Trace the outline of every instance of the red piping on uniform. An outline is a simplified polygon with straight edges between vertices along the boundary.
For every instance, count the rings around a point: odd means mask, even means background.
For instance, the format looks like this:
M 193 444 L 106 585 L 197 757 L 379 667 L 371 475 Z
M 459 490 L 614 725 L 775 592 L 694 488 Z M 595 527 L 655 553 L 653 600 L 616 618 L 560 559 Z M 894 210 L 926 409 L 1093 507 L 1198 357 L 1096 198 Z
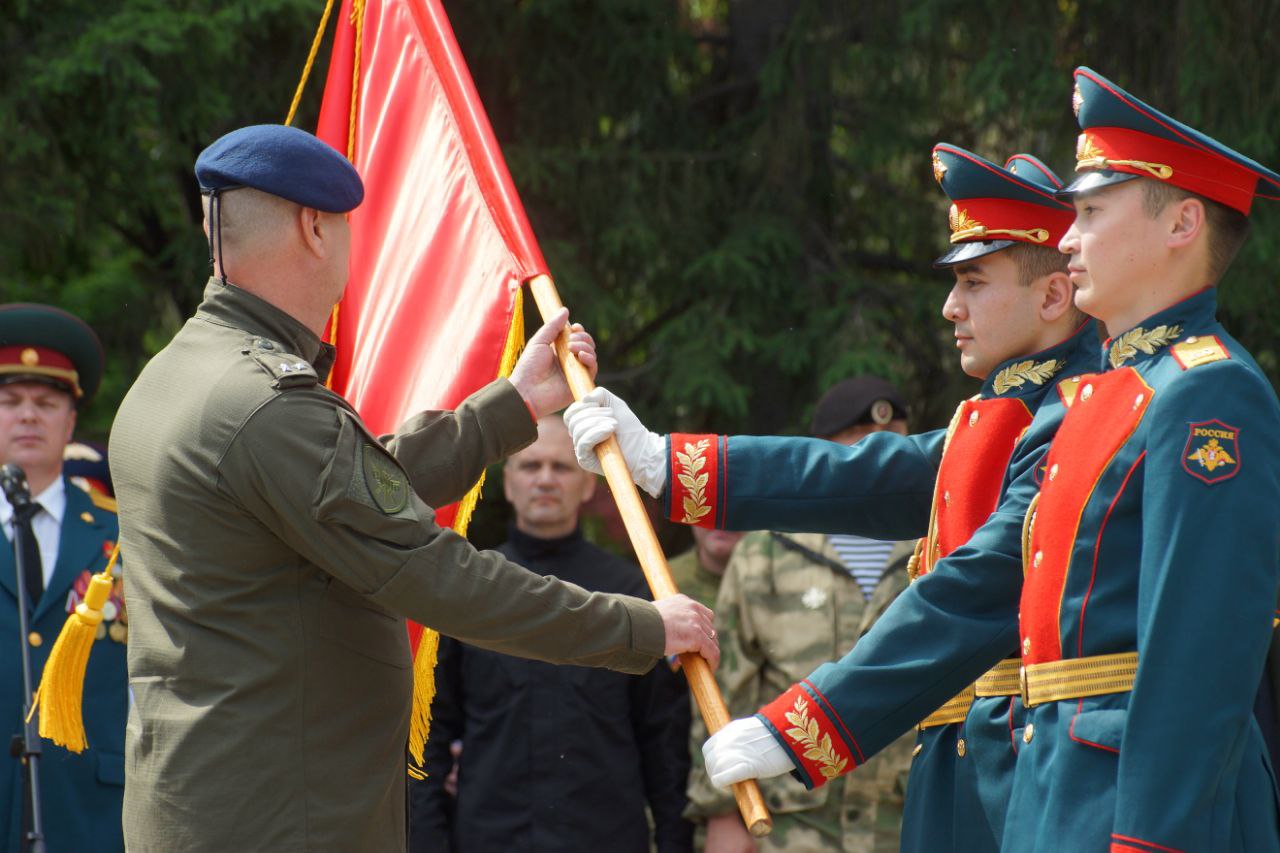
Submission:
M 1046 191 L 1025 179 L 1020 179 L 1015 173 L 1011 173 L 975 159 L 972 155 L 946 144 L 940 144 L 936 147 L 967 160 L 974 164 L 1007 180 L 1012 177 L 1018 181 L 1021 188 L 1035 193 L 1055 202 L 1055 206 L 1071 207 L 1058 199 L 1055 195 Z
M 1063 185 L 1059 178 L 1039 163 L 1033 160 L 1015 155 L 1006 160 L 1005 167 L 1007 170 L 1010 163 L 1016 160 L 1027 163 L 1035 168 L 1039 171 L 1055 185 L 1055 187 L 1061 188 Z
M 1150 848 L 1162 851 L 1167 851 L 1167 853 L 1183 853 L 1182 850 L 1165 846 L 1150 842 L 1113 833 L 1111 838 L 1123 842 L 1130 842 L 1145 845 Z M 1138 853 L 1146 853 L 1146 851 L 1139 850 Z
M 1082 711 L 1083 703 L 1083 697 L 1078 702 L 1076 713 L 1073 717 L 1069 729 L 1069 737 L 1074 741 L 1081 744 L 1093 747 L 1119 755 L 1119 749 L 1081 738 L 1075 737 L 1074 730 L 1075 723 Z
M 834 713 L 834 706 L 812 682 L 807 679 L 802 682 L 825 707 L 824 714 L 838 726 L 843 732 L 847 742 L 851 744 L 857 752 L 858 765 L 865 763 L 865 757 L 859 745 L 838 714 Z
M 1101 523 L 1095 545 L 1090 582 L 1081 605 L 1078 639 L 1077 657 L 1083 657 L 1083 641 L 1084 621 L 1088 603 L 1095 582 L 1101 541 L 1109 518 L 1117 503 L 1123 494 L 1134 472 L 1144 459 L 1146 454 L 1145 449 L 1135 461 L 1125 476 L 1118 491 L 1109 506 Z

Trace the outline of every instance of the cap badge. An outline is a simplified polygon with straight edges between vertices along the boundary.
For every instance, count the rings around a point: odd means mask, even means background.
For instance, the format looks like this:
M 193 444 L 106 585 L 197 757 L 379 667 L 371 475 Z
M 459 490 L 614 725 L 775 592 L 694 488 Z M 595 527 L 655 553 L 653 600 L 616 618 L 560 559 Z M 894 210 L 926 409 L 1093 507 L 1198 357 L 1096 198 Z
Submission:
M 949 222 L 952 233 L 949 242 L 954 243 L 976 239 L 984 240 L 999 236 L 1036 243 L 1045 243 L 1049 237 L 1049 233 L 1045 228 L 1025 229 L 990 229 L 953 204 L 950 209 Z
M 20 359 L 23 365 L 29 367 L 33 367 L 38 365 L 40 361 L 38 352 L 33 348 L 28 347 L 23 350 L 20 355 Z
M 937 153 L 935 151 L 932 156 L 932 171 L 935 179 L 940 185 L 948 169 L 941 161 Z
M 1073 88 L 1072 103 L 1073 112 L 1078 119 L 1080 110 L 1084 102 L 1078 83 Z
M 891 402 L 885 399 L 878 399 L 870 406 L 870 415 L 873 422 L 878 425 L 886 425 L 892 420 L 893 414 L 893 408 Z
M 1168 180 L 1175 172 L 1169 165 L 1144 161 L 1123 159 L 1108 159 L 1089 133 L 1081 133 L 1078 139 L 1076 172 L 1094 169 L 1105 170 L 1112 169 L 1116 166 L 1126 166 L 1144 171 L 1152 177 L 1162 180 Z

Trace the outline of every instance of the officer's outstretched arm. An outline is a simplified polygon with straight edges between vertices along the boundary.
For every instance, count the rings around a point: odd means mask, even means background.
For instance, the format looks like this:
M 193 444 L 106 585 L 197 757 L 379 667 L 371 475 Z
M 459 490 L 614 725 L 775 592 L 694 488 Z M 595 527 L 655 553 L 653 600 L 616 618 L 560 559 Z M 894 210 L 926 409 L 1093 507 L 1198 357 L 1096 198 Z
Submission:
M 600 387 L 567 410 L 565 416 L 581 466 L 600 474 L 594 447 L 611 435 L 616 435 L 635 482 L 649 493 L 664 500 L 671 521 L 737 530 L 766 529 L 811 532 L 854 533 L 890 541 L 924 535 L 945 434 L 942 430 L 909 437 L 887 432 L 871 435 L 852 447 L 814 438 L 705 435 L 659 435 L 645 427 L 621 398 Z

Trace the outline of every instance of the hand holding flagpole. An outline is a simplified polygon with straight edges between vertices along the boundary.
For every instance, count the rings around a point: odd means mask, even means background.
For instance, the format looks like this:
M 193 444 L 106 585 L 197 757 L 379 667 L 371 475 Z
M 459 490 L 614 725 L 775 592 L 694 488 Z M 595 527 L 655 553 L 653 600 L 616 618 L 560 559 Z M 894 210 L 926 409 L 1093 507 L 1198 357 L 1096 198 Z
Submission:
M 656 600 L 678 594 L 666 560 L 615 437 L 611 436 L 595 449 L 644 573 Z M 717 732 L 729 722 L 729 715 L 709 665 L 699 654 L 685 652 L 680 657 L 694 697 L 710 734 Z M 755 837 L 764 836 L 772 830 L 772 821 L 756 782 L 749 780 L 733 785 L 734 795 L 746 826 Z M 575 399 L 579 400 L 596 387 L 589 372 L 571 353 L 568 346 L 569 332 L 567 326 L 554 343 L 556 354 Z M 553 281 L 545 274 L 530 279 L 530 288 L 544 322 L 554 316 L 563 306 Z

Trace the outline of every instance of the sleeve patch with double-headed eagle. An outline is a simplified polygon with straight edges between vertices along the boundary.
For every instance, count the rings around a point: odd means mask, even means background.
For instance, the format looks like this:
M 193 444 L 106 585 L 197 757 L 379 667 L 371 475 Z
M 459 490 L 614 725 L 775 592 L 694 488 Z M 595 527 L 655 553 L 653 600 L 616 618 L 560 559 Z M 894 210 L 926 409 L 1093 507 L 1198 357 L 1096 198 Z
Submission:
M 376 506 L 383 512 L 389 515 L 393 515 L 403 510 L 408 504 L 408 486 L 406 476 L 400 468 L 390 461 L 385 452 L 367 443 L 363 446 L 362 461 L 365 484 Z
M 1208 484 L 1213 484 L 1229 479 L 1239 473 L 1241 466 L 1241 455 L 1238 442 L 1239 429 L 1217 420 L 1189 424 L 1189 436 L 1183 453 L 1182 466 L 1192 476 Z

